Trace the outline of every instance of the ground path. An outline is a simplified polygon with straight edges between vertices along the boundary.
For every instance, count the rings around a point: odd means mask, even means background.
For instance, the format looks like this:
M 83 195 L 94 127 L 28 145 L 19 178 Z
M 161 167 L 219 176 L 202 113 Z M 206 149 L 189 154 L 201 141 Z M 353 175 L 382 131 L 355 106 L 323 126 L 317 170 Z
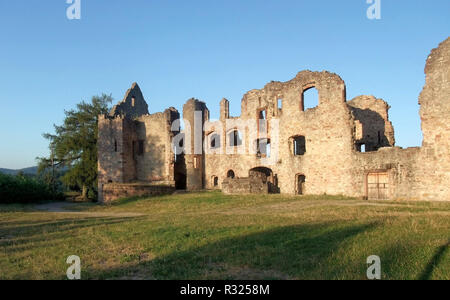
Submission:
M 92 217 L 135 217 L 144 216 L 144 214 L 127 212 L 127 213 L 108 212 L 102 213 L 104 212 L 88 212 L 78 211 L 74 209 L 79 203 L 63 202 L 52 202 L 54 203 L 49 203 L 37 205 L 34 206 L 35 209 L 39 211 L 53 213 L 63 214 L 76 215 L 80 215 Z

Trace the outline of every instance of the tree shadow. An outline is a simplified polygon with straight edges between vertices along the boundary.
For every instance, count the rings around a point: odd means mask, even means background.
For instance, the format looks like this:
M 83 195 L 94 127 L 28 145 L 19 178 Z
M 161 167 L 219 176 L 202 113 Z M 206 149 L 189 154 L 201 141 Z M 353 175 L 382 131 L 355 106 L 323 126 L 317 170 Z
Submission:
M 218 241 L 183 251 L 173 251 L 169 254 L 146 262 L 139 262 L 126 266 L 105 270 L 91 270 L 90 275 L 94 277 L 120 276 L 142 272 L 155 279 L 185 280 L 208 279 L 321 279 L 342 277 L 342 262 L 333 255 L 347 241 L 358 235 L 375 229 L 379 224 L 371 223 L 353 226 L 337 227 L 330 223 L 321 223 L 323 224 L 289 226 Z M 357 273 L 354 277 L 364 277 L 367 266 L 364 258 L 361 263 L 349 267 Z M 186 233 L 184 238 L 190 245 L 193 234 Z
M 423 272 L 419 277 L 419 280 L 430 280 L 434 270 L 442 261 L 444 255 L 448 249 L 449 245 L 450 245 L 450 241 L 449 240 L 446 244 L 438 248 L 435 254 L 427 265 Z
M 139 219 L 143 217 L 85 217 L 81 218 L 65 218 L 57 221 L 53 220 L 5 222 L 0 223 L 0 248 L 4 248 L 5 251 L 10 254 L 22 251 L 29 248 L 29 244 L 45 243 L 45 246 L 48 247 L 61 241 L 67 238 L 69 232 L 76 230 L 107 225 L 114 225 Z M 45 231 L 45 235 L 41 234 Z

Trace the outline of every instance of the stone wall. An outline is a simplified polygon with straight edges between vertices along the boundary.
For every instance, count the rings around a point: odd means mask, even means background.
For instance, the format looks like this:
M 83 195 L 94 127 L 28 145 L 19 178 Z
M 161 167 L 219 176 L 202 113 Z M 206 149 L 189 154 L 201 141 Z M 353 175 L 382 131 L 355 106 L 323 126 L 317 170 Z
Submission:
M 104 188 L 107 183 L 130 183 L 134 182 L 155 183 L 175 186 L 174 169 L 174 154 L 172 146 L 172 140 L 175 133 L 171 129 L 172 123 L 180 117 L 176 109 L 170 108 L 162 113 L 148 115 L 148 107 L 137 84 L 133 84 L 132 88 L 126 94 L 124 100 L 114 107 L 108 115 L 99 116 L 98 151 L 98 180 L 99 202 L 105 201 Z
M 136 140 L 136 134 L 135 125 L 133 121 L 122 116 L 114 118 L 107 116 L 99 116 L 99 124 L 97 150 L 98 148 L 98 179 L 99 185 L 108 182 L 127 182 L 136 180 L 136 163 L 133 157 L 133 141 Z
M 127 184 L 112 183 L 108 184 L 103 184 L 103 202 L 108 203 L 112 202 L 118 199 L 132 197 L 142 197 L 164 195 L 168 194 L 172 194 L 176 189 L 172 186 L 159 185 L 141 184 Z
M 375 152 L 361 153 L 355 153 L 353 164 L 353 193 L 347 195 L 363 198 L 368 198 L 367 181 L 369 173 L 380 172 L 384 172 L 388 174 L 389 180 L 388 195 L 390 199 L 404 199 L 419 200 L 418 191 L 419 187 L 417 182 L 421 180 L 417 175 L 417 166 L 420 160 L 421 155 L 421 151 L 420 147 L 404 149 L 397 147 L 388 147 L 382 148 Z
M 172 139 L 175 133 L 171 131 L 171 124 L 180 117 L 177 109 L 171 108 L 164 112 L 155 114 L 142 116 L 136 119 L 137 147 L 139 147 L 139 143 L 143 143 L 143 152 L 139 153 L 140 149 L 136 149 L 135 157 L 137 166 L 137 180 L 144 182 L 154 182 L 159 181 L 174 184 L 174 171 L 175 157 L 172 145 Z
M 133 83 L 132 87 L 127 91 L 123 100 L 113 107 L 109 114 L 110 117 L 123 116 L 133 119 L 148 114 L 148 105 L 144 98 L 142 93 L 137 83 Z
M 375 151 L 382 147 L 395 146 L 394 130 L 392 124 L 389 120 L 388 111 L 390 107 L 386 102 L 381 99 L 378 99 L 372 96 L 359 96 L 346 103 L 350 106 L 353 115 L 357 122 L 355 134 L 356 145 L 358 146 L 358 150 L 360 149 L 360 145 L 365 144 L 365 151 Z
M 246 177 L 248 178 L 227 178 L 223 180 L 222 185 L 222 192 L 226 194 L 269 194 L 269 187 L 268 183 L 258 178 Z
M 425 85 L 419 97 L 420 111 L 420 116 L 422 121 L 423 141 L 421 162 L 418 165 L 417 173 L 421 176 L 420 184 L 422 192 L 418 195 L 422 198 L 437 200 L 450 200 L 450 38 L 448 38 L 438 46 L 438 48 L 432 50 L 427 60 L 425 68 Z
M 183 107 L 183 118 L 185 121 L 185 132 L 187 139 L 185 139 L 185 145 L 186 153 L 184 156 L 186 175 L 186 189 L 190 191 L 201 190 L 205 188 L 205 158 L 203 149 L 204 137 L 202 133 L 203 131 L 203 125 L 209 118 L 209 111 L 207 108 L 205 103 L 195 99 L 189 99 Z M 196 126 L 200 129 L 198 135 L 195 135 Z M 196 116 L 196 112 L 200 113 Z
M 241 106 L 242 112 L 239 118 L 229 117 L 227 100 L 221 100 L 221 117 L 231 124 L 225 128 L 220 128 L 221 144 L 223 154 L 211 153 L 206 155 L 205 179 L 209 180 L 218 175 L 220 183 L 225 179 L 229 170 L 233 170 L 237 177 L 248 177 L 251 169 L 259 167 L 268 167 L 278 179 L 278 187 L 281 193 L 293 194 L 296 190 L 296 175 L 303 174 L 307 179 L 307 191 L 312 194 L 344 194 L 351 191 L 351 173 L 341 166 L 351 164 L 354 145 L 353 135 L 354 127 L 354 122 L 349 108 L 345 102 L 345 84 L 338 75 L 327 72 L 320 72 L 302 71 L 295 78 L 287 82 L 272 82 L 268 84 L 261 90 L 253 90 L 244 95 Z M 229 133 L 233 126 L 233 120 L 253 120 L 256 124 L 261 110 L 266 110 L 268 132 L 267 137 L 271 139 L 272 149 L 271 158 L 259 157 L 250 151 L 255 142 L 257 129 L 253 128 L 239 128 L 243 133 L 244 138 L 242 146 L 236 147 L 229 147 Z M 303 92 L 313 87 L 317 88 L 319 95 L 319 106 L 303 111 Z M 304 136 L 306 140 L 306 153 L 301 156 L 294 156 L 292 140 L 293 136 Z M 270 128 L 278 122 L 280 130 L 278 135 Z M 282 99 L 282 109 L 278 108 L 278 99 Z M 208 181 L 207 186 L 212 185 Z

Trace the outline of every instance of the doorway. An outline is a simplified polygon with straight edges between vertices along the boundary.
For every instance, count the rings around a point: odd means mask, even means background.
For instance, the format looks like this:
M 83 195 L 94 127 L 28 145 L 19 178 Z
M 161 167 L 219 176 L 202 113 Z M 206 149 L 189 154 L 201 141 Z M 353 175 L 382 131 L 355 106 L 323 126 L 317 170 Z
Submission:
M 306 176 L 302 174 L 297 174 L 296 177 L 296 194 L 299 195 L 305 195 L 305 190 Z
M 371 172 L 373 173 L 368 173 L 367 178 L 367 200 L 389 200 L 388 194 L 389 184 L 389 180 L 388 173 L 384 172 Z

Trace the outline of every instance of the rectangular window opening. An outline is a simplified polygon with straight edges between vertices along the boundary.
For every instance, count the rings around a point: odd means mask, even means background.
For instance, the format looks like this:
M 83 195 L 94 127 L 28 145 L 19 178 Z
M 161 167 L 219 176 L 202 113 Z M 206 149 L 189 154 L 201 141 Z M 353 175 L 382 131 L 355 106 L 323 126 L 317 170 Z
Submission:
M 144 154 L 144 142 L 143 140 L 139 140 L 138 143 L 138 155 L 140 156 Z
M 298 136 L 300 137 L 295 137 L 293 141 L 294 147 L 294 155 L 297 156 L 301 156 L 305 154 L 306 152 L 306 140 L 304 136 Z

